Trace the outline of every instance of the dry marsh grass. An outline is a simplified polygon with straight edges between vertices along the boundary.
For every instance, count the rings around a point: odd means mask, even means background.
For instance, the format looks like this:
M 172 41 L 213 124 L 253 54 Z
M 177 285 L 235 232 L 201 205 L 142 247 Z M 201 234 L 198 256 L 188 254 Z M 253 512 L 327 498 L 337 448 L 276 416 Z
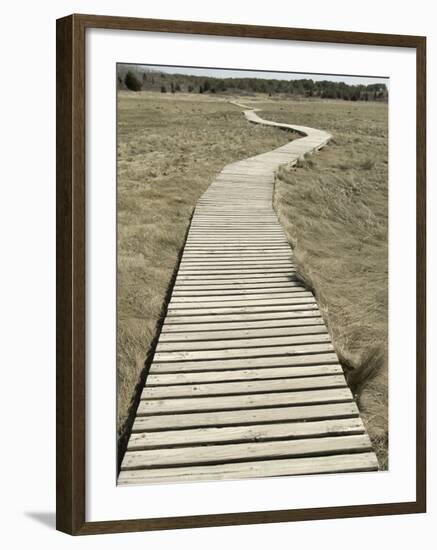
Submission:
M 140 388 L 153 352 L 157 332 L 165 310 L 168 295 L 194 207 L 198 199 L 221 169 L 228 163 L 275 148 L 287 142 L 291 136 L 271 128 L 247 124 L 239 109 L 220 98 L 195 94 L 171 94 L 118 92 L 118 161 L 117 208 L 118 253 L 117 340 L 117 422 L 120 456 L 130 428 L 130 423 L 135 412 Z
M 261 116 L 267 119 L 312 126 L 330 132 L 334 137 L 331 143 L 318 153 L 305 158 L 294 167 L 283 166 L 279 169 L 276 180 L 274 204 L 280 220 L 293 246 L 301 277 L 314 292 L 333 339 L 334 345 L 344 367 L 351 388 L 355 395 L 378 457 L 382 469 L 388 468 L 388 181 L 388 144 L 387 103 L 356 103 L 332 101 L 319 102 L 307 101 L 285 103 L 272 101 L 256 104 L 263 109 Z

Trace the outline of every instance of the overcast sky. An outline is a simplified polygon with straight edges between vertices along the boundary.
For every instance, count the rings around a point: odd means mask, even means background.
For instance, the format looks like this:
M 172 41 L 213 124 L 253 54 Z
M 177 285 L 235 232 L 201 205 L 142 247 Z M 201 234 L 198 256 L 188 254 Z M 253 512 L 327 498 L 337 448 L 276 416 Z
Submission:
M 188 74 L 198 76 L 208 76 L 222 78 L 255 78 L 287 80 L 305 79 L 322 80 L 330 80 L 338 82 L 344 82 L 348 84 L 362 84 L 364 85 L 378 83 L 384 83 L 387 87 L 389 79 L 374 75 L 359 76 L 343 75 L 313 74 L 277 72 L 239 70 L 208 68 L 182 67 L 146 65 L 141 66 L 168 73 Z

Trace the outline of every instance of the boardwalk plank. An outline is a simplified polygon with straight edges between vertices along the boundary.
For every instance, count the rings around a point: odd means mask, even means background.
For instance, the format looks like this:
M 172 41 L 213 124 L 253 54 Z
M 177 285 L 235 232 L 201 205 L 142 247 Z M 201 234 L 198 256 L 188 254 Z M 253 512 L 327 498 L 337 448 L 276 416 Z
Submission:
M 330 336 L 324 327 L 316 327 L 322 329 L 317 331 L 310 331 L 310 334 L 304 334 L 281 336 L 271 336 L 267 338 L 226 339 L 189 341 L 175 342 L 160 341 L 156 349 L 157 352 L 168 352 L 173 351 L 180 352 L 200 350 L 224 350 L 236 348 L 240 349 L 247 348 L 259 348 L 290 345 L 300 345 L 310 343 L 330 342 Z
M 303 286 L 290 286 L 277 287 L 241 288 L 237 287 L 231 288 L 217 289 L 211 288 L 208 290 L 178 290 L 173 290 L 172 300 L 176 302 L 186 301 L 190 301 L 189 298 L 197 298 L 193 301 L 205 301 L 205 298 L 209 298 L 213 301 L 220 301 L 220 297 L 233 300 L 239 299 L 239 297 L 246 297 L 252 299 L 274 297 L 279 298 L 292 293 L 296 296 L 306 296 L 307 291 Z M 186 300 L 182 300 L 179 298 L 186 298 Z
M 284 296 L 276 296 L 268 298 L 262 297 L 255 298 L 246 296 L 238 299 L 222 300 L 224 299 L 208 300 L 209 301 L 201 300 L 192 301 L 186 300 L 170 301 L 168 308 L 169 310 L 203 308 L 227 308 L 245 306 L 260 306 L 264 305 L 268 306 L 286 304 L 294 305 L 297 304 L 302 304 L 315 303 L 315 299 L 311 293 L 304 293 L 304 296 L 295 294 L 283 297 Z
M 238 339 L 251 338 L 255 339 L 260 338 L 284 336 L 303 335 L 314 333 L 325 333 L 327 329 L 323 323 L 323 321 L 318 319 L 318 323 L 311 325 L 293 327 L 281 327 L 254 329 L 219 330 L 203 332 L 197 332 L 162 333 L 159 340 L 160 344 L 167 342 L 180 342 L 193 341 Z
M 189 372 L 166 373 L 158 364 L 154 364 L 151 368 L 150 372 L 147 378 L 147 387 L 160 386 L 179 384 L 194 384 L 198 383 L 261 380 L 308 377 L 334 374 L 341 375 L 343 372 L 339 364 L 298 367 L 258 368 L 237 370 Z
M 167 430 L 177 430 L 187 428 L 230 426 L 245 426 L 263 424 L 274 424 L 280 422 L 313 421 L 323 419 L 332 419 L 358 417 L 359 412 L 354 401 L 345 402 L 302 406 L 286 406 L 274 408 L 255 408 L 245 410 L 243 415 L 241 410 L 236 410 L 213 412 L 215 411 L 156 415 L 148 416 L 136 416 L 133 428 L 133 433 L 148 432 Z
M 194 398 L 142 399 L 138 407 L 138 415 L 165 414 L 179 412 L 192 412 L 226 410 L 240 410 L 263 407 L 272 407 L 284 405 L 301 405 L 345 402 L 353 399 L 350 389 L 346 388 L 295 391 L 289 392 L 256 394 L 201 397 Z
M 274 314 L 274 318 L 278 318 L 278 314 L 283 313 L 288 316 L 291 311 L 304 311 L 314 309 L 318 309 L 314 299 L 309 299 L 302 303 L 299 302 L 294 304 L 289 303 L 285 304 L 261 305 L 250 304 L 239 306 L 219 306 L 202 308 L 198 306 L 191 308 L 174 308 L 169 306 L 167 313 L 168 318 L 171 317 L 177 319 L 179 323 L 181 318 L 205 316 L 209 316 L 218 321 L 220 317 L 242 315 L 247 318 L 246 316 L 255 315 L 255 318 L 263 319 L 262 314 Z
M 119 474 L 119 485 L 131 485 L 149 483 L 163 483 L 173 481 L 184 481 L 223 480 L 300 475 L 353 472 L 358 471 L 374 471 L 378 469 L 378 465 L 375 454 L 371 452 L 348 455 L 342 454 L 333 456 L 287 459 L 247 462 L 205 466 L 207 465 L 181 468 L 162 468 L 158 469 L 123 471 Z
M 250 358 L 261 357 L 266 358 L 272 356 L 289 356 L 301 354 L 333 351 L 333 347 L 330 341 L 329 335 L 315 335 L 308 338 L 302 336 L 298 336 L 303 342 L 287 345 L 268 346 L 257 348 L 243 347 L 229 349 L 189 351 L 176 351 L 156 352 L 154 358 L 155 362 L 193 361 L 200 360 L 217 359 L 221 360 L 235 358 Z
M 207 383 L 169 385 L 156 387 L 147 385 L 143 390 L 141 397 L 143 399 L 164 399 L 176 397 L 196 397 L 263 393 L 272 392 L 295 391 L 311 389 L 337 388 L 346 386 L 346 382 L 342 372 L 341 375 L 326 375 L 310 377 L 273 380 L 269 380 L 241 381 L 237 382 L 231 381 Z
M 367 452 L 371 450 L 371 444 L 367 435 L 360 435 L 314 438 L 298 440 L 293 440 L 236 444 L 199 446 L 180 448 L 137 451 L 128 451 L 125 455 L 122 465 L 122 470 L 156 467 L 186 465 L 230 463 L 257 459 L 274 459 L 284 457 L 292 458 L 297 457 L 328 455 L 355 452 Z
M 191 297 L 195 299 L 190 301 L 204 301 L 208 297 L 213 301 L 220 301 L 220 297 L 227 299 L 236 300 L 235 296 L 240 296 L 253 299 L 260 298 L 277 298 L 289 296 L 293 293 L 295 297 L 301 296 L 301 297 L 310 295 L 308 290 L 301 286 L 295 285 L 286 285 L 278 287 L 242 288 L 235 287 L 231 288 L 217 289 L 211 288 L 208 290 L 185 290 L 173 289 L 172 299 L 176 302 L 189 302 Z
M 290 327 L 309 326 L 319 324 L 324 324 L 323 320 L 317 310 L 311 310 L 313 311 L 295 312 L 292 313 L 304 313 L 304 315 L 289 316 L 283 319 L 269 319 L 238 321 L 209 322 L 193 323 L 164 323 L 162 330 L 161 335 L 172 332 L 198 332 L 201 337 L 203 332 L 221 331 L 239 329 L 270 329 L 280 327 Z
M 234 359 L 216 359 L 176 362 L 155 362 L 154 365 L 158 365 L 162 372 L 192 372 L 216 370 L 214 371 L 253 368 L 261 367 L 265 368 L 287 366 L 319 365 L 324 364 L 338 363 L 338 358 L 331 348 L 323 349 L 327 346 L 320 345 L 320 351 L 309 354 L 307 351 L 293 356 L 275 356 L 269 357 L 265 356 L 261 357 L 250 357 Z
M 302 284 L 294 273 L 290 275 L 265 275 L 262 277 L 257 276 L 255 277 L 250 276 L 246 277 L 229 277 L 225 279 L 217 278 L 214 280 L 203 278 L 192 279 L 179 277 L 176 278 L 175 285 L 175 289 L 186 289 L 190 290 L 194 287 L 197 288 L 202 286 L 208 288 L 215 287 L 222 288 L 223 286 L 228 287 L 241 288 L 247 286 L 265 286 L 272 285 L 277 286 L 287 284 Z
M 241 282 L 247 282 L 254 281 L 258 282 L 269 281 L 291 281 L 296 280 L 296 271 L 292 270 L 288 270 L 284 272 L 263 272 L 243 272 L 239 274 L 233 273 L 230 274 L 226 273 L 207 274 L 203 273 L 195 275 L 196 274 L 178 274 L 176 281 L 177 284 L 186 283 L 198 284 L 202 282 L 206 284 L 235 281 L 236 283 Z
M 327 420 L 310 422 L 294 422 L 277 424 L 230 427 L 199 428 L 159 432 L 134 433 L 129 441 L 128 450 L 141 450 L 157 448 L 165 448 L 177 446 L 184 446 L 197 444 L 202 445 L 214 443 L 228 443 L 267 441 L 285 439 L 296 439 L 312 437 L 356 435 L 366 432 L 359 416 L 351 418 Z

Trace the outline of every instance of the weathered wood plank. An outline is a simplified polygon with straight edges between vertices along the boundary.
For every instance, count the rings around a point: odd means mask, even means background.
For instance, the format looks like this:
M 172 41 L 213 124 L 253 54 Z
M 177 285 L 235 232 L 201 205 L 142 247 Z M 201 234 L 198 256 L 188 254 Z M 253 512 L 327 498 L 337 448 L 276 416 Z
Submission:
M 162 483 L 172 481 L 190 481 L 243 479 L 261 477 L 272 477 L 296 475 L 303 475 L 329 473 L 341 473 L 359 471 L 374 471 L 378 469 L 378 465 L 375 454 L 371 452 L 348 455 L 343 454 L 332 456 L 259 461 L 228 464 L 179 468 L 161 468 L 157 469 L 124 471 L 121 472 L 118 481 L 120 485 L 129 485 L 149 483 Z
M 338 388 L 347 386 L 343 374 L 339 375 L 326 375 L 310 377 L 285 379 L 245 381 L 233 381 L 206 383 L 186 384 L 181 384 L 162 386 L 152 386 L 146 385 L 142 392 L 141 399 L 164 399 L 178 397 L 194 397 L 249 394 L 275 392 L 294 391 L 313 389 Z
M 186 290 L 191 291 L 196 289 L 203 290 L 211 289 L 222 290 L 227 288 L 232 289 L 280 287 L 292 283 L 299 283 L 296 273 L 282 274 L 273 273 L 267 274 L 256 274 L 236 275 L 229 275 L 225 274 L 219 275 L 198 276 L 192 275 L 178 275 L 175 282 L 175 288 L 178 292 Z
M 228 251 L 239 252 L 256 251 L 260 252 L 267 250 L 285 252 L 290 252 L 291 250 L 288 245 L 270 243 L 262 244 L 263 243 L 255 244 L 247 244 L 223 243 L 219 245 L 207 244 L 198 244 L 186 245 L 185 250 L 189 252 L 196 253 L 200 251 L 215 252 L 224 252 Z
M 226 410 L 241 410 L 253 408 L 295 405 L 302 405 L 343 402 L 353 400 L 352 394 L 348 388 L 337 388 L 335 389 L 308 390 L 278 393 L 251 394 L 222 396 L 218 397 L 212 396 L 208 397 L 159 399 L 150 400 L 146 399 L 141 400 L 138 407 L 138 415 L 164 414 L 179 412 L 192 412 Z
M 287 259 L 279 259 L 271 261 L 270 260 L 262 261 L 264 260 L 250 261 L 226 261 L 221 260 L 209 261 L 190 261 L 182 260 L 180 267 L 181 272 L 187 270 L 205 271 L 206 270 L 218 270 L 234 271 L 236 268 L 241 269 L 254 269 L 256 268 L 264 271 L 264 268 L 269 269 L 278 267 L 285 268 L 294 267 L 295 263 Z
M 265 368 L 272 367 L 314 365 L 337 363 L 338 359 L 332 349 L 310 354 L 303 353 L 292 356 L 250 357 L 235 359 L 210 359 L 201 361 L 165 362 L 159 363 L 155 362 L 154 365 L 159 365 L 162 372 L 194 372 L 216 370 L 214 371 L 226 370 L 256 368 L 261 367 Z M 320 345 L 321 348 L 326 346 Z
M 184 264 L 203 265 L 217 264 L 224 265 L 232 265 L 241 263 L 244 265 L 261 264 L 265 264 L 269 262 L 285 261 L 290 263 L 294 256 L 288 252 L 281 252 L 278 254 L 259 254 L 255 252 L 238 254 L 231 252 L 203 252 L 198 252 L 200 253 L 188 252 L 182 256 L 182 261 Z
M 256 298 L 244 296 L 244 297 L 237 299 L 230 299 L 226 300 L 220 299 L 204 301 L 206 300 L 199 300 L 194 301 L 190 300 L 181 300 L 175 301 L 172 299 L 169 304 L 168 310 L 175 310 L 223 308 L 262 306 L 272 306 L 284 304 L 290 304 L 290 305 L 315 303 L 315 299 L 311 293 L 305 293 L 304 296 L 295 294 L 283 297 L 284 296 L 277 296 L 268 298 L 260 297 Z
M 159 340 L 156 350 L 158 352 L 168 352 L 172 351 L 180 352 L 200 350 L 225 350 L 237 348 L 239 349 L 248 348 L 258 348 L 292 345 L 300 345 L 312 343 L 330 342 L 330 336 L 326 330 L 321 330 L 308 334 L 304 334 L 281 336 L 271 336 L 267 338 L 226 339 L 218 340 L 208 340 L 169 342 Z M 262 355 L 262 351 L 258 355 Z
M 211 275 L 230 275 L 250 274 L 254 273 L 259 274 L 282 273 L 288 274 L 296 272 L 294 265 L 285 263 L 279 263 L 276 265 L 267 266 L 257 265 L 222 265 L 211 265 L 181 266 L 179 272 L 182 275 L 196 275 L 201 277 Z
M 178 282 L 175 286 L 173 291 L 172 298 L 176 298 L 180 296 L 184 296 L 188 297 L 193 296 L 199 297 L 206 296 L 226 296 L 237 295 L 250 296 L 254 294 L 266 294 L 293 293 L 310 292 L 297 281 L 290 281 L 268 282 L 256 281 L 243 283 L 231 280 L 220 282 L 213 281 L 205 282 L 200 281 L 186 284 L 182 282 Z M 282 296 L 274 296 L 278 298 Z
M 191 275 L 203 278 L 213 275 L 223 277 L 227 277 L 231 276 L 236 279 L 235 275 L 251 275 L 258 274 L 262 276 L 275 273 L 289 274 L 296 273 L 296 271 L 292 266 L 260 267 L 246 267 L 223 268 L 211 267 L 212 268 L 205 267 L 201 269 L 186 268 L 180 269 L 178 278 L 181 276 Z
M 294 265 L 293 256 L 286 253 L 275 256 L 271 255 L 270 257 L 264 256 L 241 256 L 227 257 L 225 256 L 209 258 L 190 257 L 190 255 L 183 256 L 182 260 L 180 265 L 189 266 L 210 267 L 215 265 L 233 267 L 236 265 L 247 266 L 259 266 Z
M 177 319 L 179 323 L 181 318 L 191 317 L 191 319 L 204 316 L 203 320 L 207 321 L 207 316 L 212 316 L 213 320 L 219 320 L 227 315 L 235 316 L 241 314 L 245 316 L 255 315 L 255 318 L 262 319 L 262 314 L 270 314 L 275 313 L 275 319 L 277 314 L 282 313 L 289 315 L 291 311 L 304 311 L 318 308 L 314 300 L 312 302 L 306 303 L 289 304 L 281 305 L 248 305 L 236 307 L 209 307 L 201 308 L 197 306 L 196 308 L 187 308 L 183 309 L 169 308 L 167 312 L 168 320 L 170 317 Z
M 221 289 L 215 290 L 211 289 L 207 290 L 173 290 L 172 299 L 175 302 L 205 301 L 209 299 L 211 301 L 220 301 L 220 297 L 224 300 L 238 300 L 240 296 L 244 298 L 253 299 L 261 299 L 286 297 L 292 294 L 296 297 L 301 297 L 310 295 L 304 287 L 300 286 L 286 286 L 277 288 L 261 288 L 249 289 L 241 288 Z
M 211 243 L 198 243 L 186 244 L 184 250 L 191 252 L 196 252 L 200 250 L 204 250 L 221 252 L 221 251 L 225 252 L 231 250 L 244 252 L 248 250 L 258 251 L 269 250 L 277 250 L 283 252 L 291 251 L 289 244 L 273 243 L 269 241 L 264 243 L 234 243 L 222 242 L 217 244 Z
M 275 224 L 251 225 L 246 222 L 244 225 L 231 222 L 228 222 L 222 225 L 212 220 L 203 222 L 202 224 L 192 225 L 189 233 L 194 237 L 201 234 L 201 233 L 214 232 L 215 235 L 226 236 L 239 235 L 265 236 L 267 237 L 272 235 L 286 238 L 285 233 L 281 230 L 277 230 Z
M 219 322 L 184 323 L 180 324 L 176 323 L 164 323 L 161 334 L 172 332 L 197 332 L 201 335 L 204 331 L 221 331 L 239 329 L 269 329 L 279 327 L 286 327 L 309 326 L 319 324 L 324 324 L 323 320 L 320 316 L 320 312 L 316 310 L 311 311 L 295 312 L 292 313 L 306 313 L 302 315 L 289 316 L 283 319 L 264 319 L 258 320 Z
M 215 443 L 230 443 L 267 441 L 283 439 L 296 439 L 312 437 L 356 435 L 366 432 L 360 417 L 327 420 L 308 422 L 293 422 L 277 424 L 263 424 L 250 426 L 199 428 L 157 432 L 142 432 L 132 434 L 127 450 L 143 450 L 157 448 L 165 448 L 177 446 L 200 445 Z
M 288 245 L 288 243 L 283 237 L 256 237 L 258 236 L 250 237 L 248 236 L 244 237 L 232 236 L 224 237 L 210 238 L 191 237 L 187 239 L 187 245 L 201 245 L 205 244 L 210 245 L 216 245 L 217 248 L 227 244 L 233 245 L 246 244 L 264 244 L 264 246 L 269 246 L 272 244 L 281 244 Z
M 356 435 L 316 438 L 297 440 L 292 440 L 236 444 L 200 446 L 181 448 L 129 451 L 125 455 L 122 465 L 122 470 L 167 466 L 185 465 L 214 464 L 238 462 L 257 459 L 270 459 L 328 455 L 355 452 L 367 452 L 371 450 L 371 444 L 367 435 Z
M 263 277 L 256 276 L 255 278 L 251 276 L 245 277 L 229 277 L 225 279 L 216 278 L 215 280 L 211 280 L 204 278 L 198 278 L 192 279 L 176 277 L 175 289 L 190 289 L 202 286 L 208 288 L 215 287 L 222 288 L 222 286 L 239 288 L 247 286 L 251 287 L 255 285 L 262 286 L 270 285 L 279 286 L 285 284 L 303 284 L 298 280 L 296 275 L 273 275 L 275 276 L 266 275 Z
M 286 345 L 268 346 L 260 348 L 239 348 L 212 350 L 188 351 L 178 351 L 156 352 L 154 356 L 154 361 L 159 362 L 189 361 L 215 359 L 221 360 L 235 358 L 248 358 L 276 356 L 288 356 L 300 354 L 323 352 L 334 350 L 329 337 L 324 335 L 316 335 L 309 340 L 305 340 L 301 343 Z M 311 343 L 303 343 L 306 341 Z M 303 339 L 304 337 L 298 337 Z
M 239 297 L 256 298 L 263 298 L 274 297 L 279 298 L 292 293 L 296 296 L 305 296 L 307 291 L 304 287 L 295 285 L 297 286 L 293 286 L 258 288 L 240 288 L 236 287 L 227 289 L 191 290 L 173 290 L 172 299 L 177 302 L 180 301 L 188 301 L 192 297 L 197 299 L 194 301 L 203 301 L 207 298 L 211 298 L 214 301 L 219 301 L 220 297 L 224 299 L 239 299 Z M 188 300 L 180 300 L 180 298 L 185 298 Z
M 320 318 L 318 324 L 293 327 L 281 327 L 254 329 L 219 330 L 203 332 L 193 332 L 161 333 L 159 340 L 160 343 L 169 342 L 202 341 L 207 340 L 222 340 L 252 338 L 256 339 L 261 338 L 284 336 L 302 335 L 324 333 L 328 331 Z
M 222 228 L 214 226 L 213 228 L 209 226 L 209 231 L 213 231 L 214 237 L 222 237 L 226 238 L 231 237 L 261 237 L 269 239 L 274 237 L 278 238 L 279 237 L 284 240 L 286 239 L 284 232 L 278 229 L 268 228 L 261 229 L 259 228 L 230 228 L 232 227 Z M 195 239 L 199 238 L 201 239 L 205 238 L 206 230 L 205 232 L 205 227 L 196 229 L 191 226 L 190 233 L 190 238 Z
M 358 417 L 359 412 L 354 401 L 345 402 L 302 406 L 288 406 L 273 408 L 262 408 L 246 409 L 243 414 L 241 410 L 199 412 L 157 415 L 147 416 L 137 416 L 133 426 L 133 433 L 158 431 L 163 430 L 176 430 L 188 428 L 231 426 L 236 427 L 263 424 L 273 425 L 278 422 L 312 421 L 326 419 Z
M 200 221 L 196 218 L 192 221 L 190 230 L 206 230 L 208 231 L 218 229 L 228 230 L 231 231 L 235 229 L 238 230 L 266 231 L 271 230 L 276 230 L 278 226 L 278 221 L 276 220 L 269 222 L 257 222 L 245 221 L 224 222 L 223 220 L 215 221 Z M 267 200 L 271 200 L 271 196 L 270 198 Z
M 160 386 L 179 384 L 191 384 L 215 382 L 225 382 L 251 380 L 262 380 L 292 378 L 308 377 L 333 374 L 342 375 L 343 371 L 339 364 L 325 364 L 315 366 L 293 367 L 263 368 L 259 368 L 236 370 L 188 372 L 167 373 L 161 368 L 160 364 L 153 364 L 147 378 L 147 387 Z

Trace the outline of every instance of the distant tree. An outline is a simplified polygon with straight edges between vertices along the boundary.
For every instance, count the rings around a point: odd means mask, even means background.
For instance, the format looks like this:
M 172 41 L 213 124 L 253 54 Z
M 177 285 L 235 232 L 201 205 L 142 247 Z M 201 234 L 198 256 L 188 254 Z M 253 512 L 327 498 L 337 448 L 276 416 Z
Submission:
M 140 81 L 135 75 L 135 74 L 130 71 L 128 71 L 125 77 L 125 84 L 128 89 L 134 91 L 140 91 L 142 87 L 142 83 Z
M 266 93 L 267 91 L 267 85 L 265 81 L 261 79 L 257 86 L 257 91 L 260 93 Z
M 218 79 L 216 89 L 218 90 L 216 91 L 223 92 L 227 90 L 225 82 L 223 79 Z
M 292 90 L 291 90 L 293 94 L 300 96 L 304 95 L 304 88 L 300 82 L 296 82 L 296 84 L 294 85 Z
M 116 77 L 119 90 L 125 88 L 136 91 L 143 89 L 159 90 L 163 93 L 176 92 L 220 93 L 230 91 L 260 94 L 267 94 L 271 97 L 277 94 L 289 96 L 313 98 L 338 99 L 349 101 L 388 101 L 388 88 L 382 83 L 367 85 L 357 84 L 353 85 L 329 80 L 315 81 L 309 78 L 305 78 L 294 80 L 251 78 L 227 78 L 201 77 L 193 75 L 181 75 L 150 71 L 146 71 L 141 67 L 130 66 Z

